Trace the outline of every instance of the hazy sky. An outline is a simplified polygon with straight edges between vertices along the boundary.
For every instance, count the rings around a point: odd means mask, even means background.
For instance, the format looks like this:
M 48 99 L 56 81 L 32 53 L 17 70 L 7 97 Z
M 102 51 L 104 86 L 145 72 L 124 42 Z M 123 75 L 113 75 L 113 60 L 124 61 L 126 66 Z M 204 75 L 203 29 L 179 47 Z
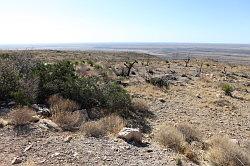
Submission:
M 250 0 L 0 0 L 0 44 L 37 43 L 58 43 L 81 42 L 200 42 L 211 43 L 215 42 L 226 43 L 250 43 Z

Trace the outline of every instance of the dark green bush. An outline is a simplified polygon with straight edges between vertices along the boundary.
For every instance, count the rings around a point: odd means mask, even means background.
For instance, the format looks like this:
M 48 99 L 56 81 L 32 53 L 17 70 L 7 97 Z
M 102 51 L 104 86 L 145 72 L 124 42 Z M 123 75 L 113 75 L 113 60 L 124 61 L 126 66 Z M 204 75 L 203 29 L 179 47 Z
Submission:
M 130 97 L 124 89 L 114 83 L 104 81 L 100 78 L 94 77 L 78 77 L 75 73 L 74 65 L 67 61 L 63 61 L 55 64 L 40 64 L 34 72 L 40 77 L 39 94 L 40 101 L 44 101 L 48 97 L 54 94 L 58 94 L 64 97 L 75 101 L 79 103 L 82 108 L 87 108 L 87 109 L 95 107 L 99 107 L 111 109 L 121 108 L 128 107 L 130 103 Z
M 170 85 L 169 81 L 167 79 L 158 77 L 154 77 L 156 78 L 152 78 L 146 81 L 148 82 L 155 86 L 157 86 L 161 88 L 165 88 L 168 89 Z
M 34 62 L 31 66 L 31 63 L 29 62 L 21 59 L 17 59 L 12 57 L 8 57 L 7 59 L 1 59 L 0 62 L 0 100 L 9 101 L 9 100 L 13 100 L 22 105 L 28 105 L 33 103 L 36 101 L 37 95 L 38 81 L 36 81 L 37 77 L 36 79 L 32 74 L 32 69 L 35 64 Z M 23 62 L 22 64 L 20 63 Z

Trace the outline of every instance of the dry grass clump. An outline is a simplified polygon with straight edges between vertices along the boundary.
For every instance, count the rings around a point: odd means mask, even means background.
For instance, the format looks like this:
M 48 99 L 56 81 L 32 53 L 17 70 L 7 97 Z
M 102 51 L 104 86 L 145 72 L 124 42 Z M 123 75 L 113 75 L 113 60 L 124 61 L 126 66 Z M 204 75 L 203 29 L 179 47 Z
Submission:
M 82 127 L 82 131 L 84 132 L 87 137 L 97 137 L 97 138 L 105 135 L 116 134 L 125 126 L 125 123 L 123 119 L 118 116 L 114 115 L 110 115 L 112 116 L 105 117 L 97 121 L 93 121 L 85 123 Z
M 172 149 L 178 152 L 182 151 L 185 141 L 184 137 L 183 137 L 182 133 L 175 128 L 167 125 L 161 125 L 159 128 L 158 132 L 157 132 L 155 137 L 157 142 L 158 142 L 162 145 Z
M 60 96 L 56 95 L 52 95 L 48 100 L 49 105 L 50 103 L 52 115 L 51 120 L 60 126 L 63 130 L 70 131 L 77 129 L 81 124 L 79 124 L 79 120 L 81 115 L 80 112 L 77 112 L 75 111 L 79 109 L 79 105 L 75 102 L 68 99 L 65 99 Z
M 193 126 L 186 124 L 181 124 L 179 125 L 178 125 L 177 129 L 182 133 L 185 139 L 188 143 L 190 143 L 194 141 L 200 141 L 202 140 L 201 135 Z
M 209 142 L 210 146 L 211 146 L 208 151 L 208 158 L 211 163 L 212 164 L 216 166 L 245 166 L 250 165 L 250 159 L 244 151 L 238 146 L 231 141 L 226 137 L 215 137 Z
M 90 122 L 86 122 L 83 126 L 82 129 L 87 137 L 94 137 L 98 138 L 103 136 L 105 135 L 105 131 L 103 127 L 99 121 L 94 121 Z
M 73 101 L 68 99 L 64 99 L 63 97 L 57 95 L 53 95 L 49 97 L 48 102 L 50 104 L 52 113 L 59 111 L 65 111 L 72 112 L 78 110 L 80 107 L 77 103 Z
M 12 119 L 12 123 L 16 126 L 21 126 L 26 125 L 33 121 L 33 117 L 35 114 L 35 112 L 31 109 L 27 107 L 20 107 L 22 108 L 18 108 L 14 110 L 10 113 L 10 118 Z
M 80 112 L 73 112 L 61 111 L 57 111 L 52 114 L 51 120 L 61 127 L 63 130 L 67 131 L 71 131 L 75 130 L 80 126 L 79 121 L 80 115 L 81 117 Z
M 120 117 L 115 115 L 112 115 L 105 117 L 101 119 L 100 118 L 100 122 L 105 129 L 105 133 L 110 134 L 118 134 L 125 125 L 125 124 L 124 120 Z
M 182 154 L 195 163 L 199 164 L 199 159 L 197 153 L 195 153 L 190 146 L 185 140 L 185 137 L 177 128 L 166 125 L 161 125 L 159 128 L 159 129 L 155 136 L 157 142 L 164 146 L 172 149 Z
M 146 100 L 138 99 L 134 99 L 132 102 L 132 106 L 134 110 L 141 111 L 148 111 L 149 109 L 149 107 L 145 101 Z

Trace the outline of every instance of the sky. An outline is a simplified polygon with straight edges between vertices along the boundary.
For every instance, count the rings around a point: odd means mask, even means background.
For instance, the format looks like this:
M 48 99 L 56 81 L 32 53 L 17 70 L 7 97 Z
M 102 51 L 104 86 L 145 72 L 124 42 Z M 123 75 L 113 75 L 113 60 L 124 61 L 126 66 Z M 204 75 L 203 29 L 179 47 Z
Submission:
M 27 44 L 50 43 L 71 43 L 106 42 L 164 42 L 197 43 L 241 43 L 250 44 L 250 0 L 0 0 L 0 44 Z

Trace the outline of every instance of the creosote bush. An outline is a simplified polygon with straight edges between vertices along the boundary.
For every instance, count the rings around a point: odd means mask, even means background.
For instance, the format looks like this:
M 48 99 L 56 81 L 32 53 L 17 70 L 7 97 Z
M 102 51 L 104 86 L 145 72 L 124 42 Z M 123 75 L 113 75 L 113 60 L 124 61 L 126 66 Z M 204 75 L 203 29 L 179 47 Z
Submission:
M 10 111 L 10 116 L 13 124 L 16 126 L 20 126 L 27 125 L 31 122 L 32 122 L 34 118 L 33 117 L 35 114 L 35 112 L 31 109 L 27 107 L 21 107 L 16 109 L 11 112 Z
M 232 85 L 228 84 L 224 84 L 223 86 L 222 84 L 222 89 L 225 93 L 225 95 L 232 96 L 231 92 L 232 93 L 234 91 L 234 87 Z
M 77 76 L 74 67 L 69 61 L 64 61 L 54 64 L 40 64 L 34 72 L 39 76 L 40 80 L 39 95 L 40 100 L 43 101 L 50 96 L 54 94 L 57 94 L 65 98 L 70 99 L 78 103 L 82 109 L 83 108 L 88 109 L 96 107 L 107 108 L 109 109 L 124 108 L 128 107 L 130 104 L 130 97 L 128 93 L 121 87 L 115 83 L 111 82 L 104 82 L 101 78 L 95 77 L 81 77 Z
M 146 80 L 147 82 L 153 84 L 151 85 L 157 86 L 161 88 L 165 88 L 168 89 L 170 85 L 169 81 L 167 79 L 155 77 L 156 78 L 152 78 L 148 80 Z
M 250 159 L 248 154 L 244 151 L 237 145 L 231 142 L 229 138 L 225 137 L 217 137 L 219 136 L 215 137 L 210 140 L 210 144 L 211 146 L 208 151 L 208 159 L 211 163 L 212 164 L 216 166 L 243 166 L 250 165 Z

